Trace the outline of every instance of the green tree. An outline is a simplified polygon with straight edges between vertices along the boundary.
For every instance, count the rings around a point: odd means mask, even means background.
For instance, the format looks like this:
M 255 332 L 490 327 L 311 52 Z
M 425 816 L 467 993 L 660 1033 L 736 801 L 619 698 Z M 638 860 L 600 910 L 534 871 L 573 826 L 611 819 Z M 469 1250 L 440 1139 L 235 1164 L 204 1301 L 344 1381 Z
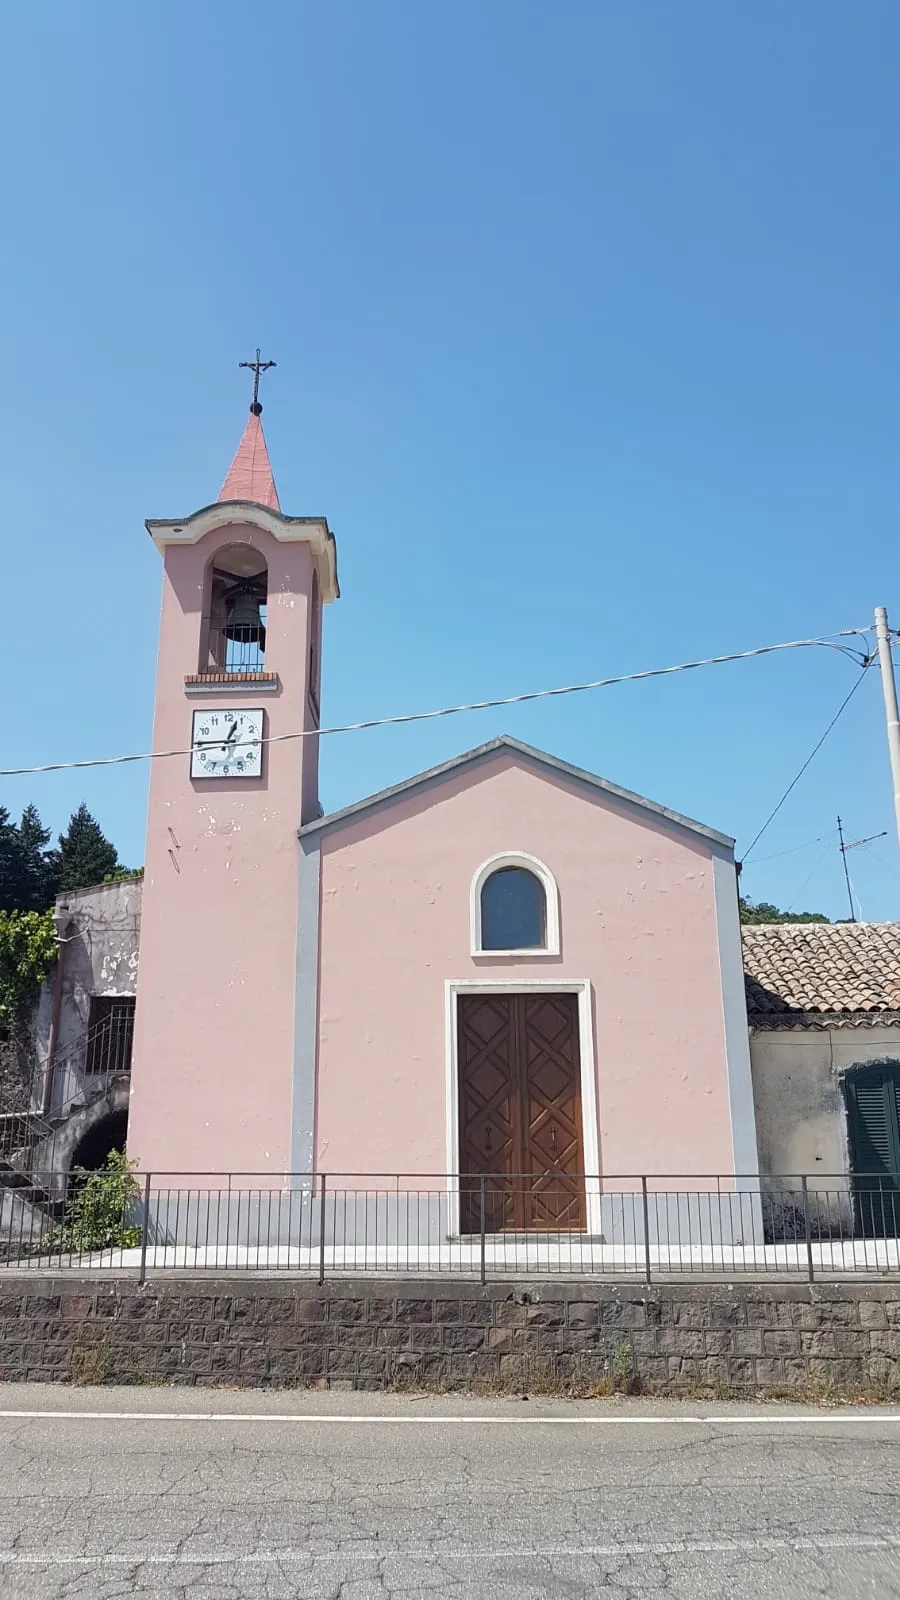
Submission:
M 72 816 L 66 833 L 59 836 L 59 847 L 51 856 L 56 892 L 90 887 L 101 884 L 119 870 L 121 865 L 115 847 L 104 835 L 99 825 L 82 802 Z
M 773 904 L 768 902 L 755 903 L 742 897 L 739 902 L 740 908 L 740 919 L 743 924 L 752 925 L 775 923 L 814 923 L 826 924 L 831 921 L 824 914 L 813 912 L 801 912 L 795 913 L 782 911 Z
M 46 848 L 50 838 L 50 831 L 44 827 L 35 805 L 27 805 L 18 826 L 12 823 L 5 808 L 0 807 L 0 910 L 42 911 L 51 903 L 55 892 L 52 859 Z
M 0 1037 L 7 1036 L 24 1024 L 37 998 L 40 986 L 52 966 L 57 950 L 54 925 L 51 912 L 0 911 Z
M 25 808 L 18 830 L 21 880 L 19 909 L 27 911 L 43 911 L 53 900 L 55 893 L 55 884 L 53 880 L 53 865 L 46 848 L 52 834 L 43 825 L 36 807 L 32 803 Z
M 9 910 L 18 909 L 16 900 L 19 884 L 19 867 L 18 830 L 10 820 L 8 810 L 0 805 L 0 910 Z

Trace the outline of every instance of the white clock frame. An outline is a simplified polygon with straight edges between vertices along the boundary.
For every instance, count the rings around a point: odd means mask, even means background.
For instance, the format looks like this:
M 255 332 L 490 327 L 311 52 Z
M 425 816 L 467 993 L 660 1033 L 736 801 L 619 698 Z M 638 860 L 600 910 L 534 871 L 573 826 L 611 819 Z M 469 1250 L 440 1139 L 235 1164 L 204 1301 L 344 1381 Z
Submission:
M 224 779 L 261 778 L 265 715 L 263 708 L 227 707 L 193 709 L 190 766 L 192 780 L 217 781 Z M 239 724 L 232 760 L 213 761 L 212 751 L 224 751 L 227 742 L 226 731 L 235 723 Z M 215 734 L 221 730 L 221 742 L 216 741 Z M 207 731 L 201 732 L 205 722 Z

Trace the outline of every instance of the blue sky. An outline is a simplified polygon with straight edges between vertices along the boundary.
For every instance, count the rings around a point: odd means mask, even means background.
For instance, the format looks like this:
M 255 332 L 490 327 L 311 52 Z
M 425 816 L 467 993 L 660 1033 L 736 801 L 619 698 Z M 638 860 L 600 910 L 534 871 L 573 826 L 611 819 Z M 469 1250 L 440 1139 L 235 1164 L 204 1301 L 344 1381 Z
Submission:
M 453 0 L 366 0 L 62 5 L 7 6 L 1 22 L 5 248 L 0 257 L 6 375 L 0 390 L 0 450 L 4 487 L 3 766 L 147 749 L 150 737 L 161 567 L 142 520 L 184 514 L 215 496 L 244 423 L 248 394 L 237 363 L 259 345 L 279 363 L 265 385 L 265 425 L 284 509 L 327 516 L 338 538 L 344 596 L 326 617 L 323 719 L 336 723 L 614 674 L 868 623 L 878 602 L 900 619 L 898 559 L 900 11 L 893 0 L 722 5 L 720 0 Z M 322 797 L 329 810 L 505 730 L 749 841 L 850 688 L 855 667 L 825 650 L 798 652 L 566 700 L 327 740 Z M 878 679 L 873 671 L 745 869 L 749 894 L 846 915 L 834 819 L 840 811 L 851 839 L 888 829 L 888 837 L 852 853 L 851 870 L 867 918 L 898 915 L 900 878 Z M 132 864 L 143 860 L 146 767 L 5 780 L 0 800 L 16 812 L 32 798 L 56 829 L 83 797 Z

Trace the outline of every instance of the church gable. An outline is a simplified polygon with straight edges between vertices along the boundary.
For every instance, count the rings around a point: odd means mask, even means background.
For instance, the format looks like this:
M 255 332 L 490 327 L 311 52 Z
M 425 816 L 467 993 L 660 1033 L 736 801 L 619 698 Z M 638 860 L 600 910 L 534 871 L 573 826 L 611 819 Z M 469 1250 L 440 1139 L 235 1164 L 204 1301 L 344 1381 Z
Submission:
M 547 1133 L 574 1186 L 565 1192 L 575 1227 L 591 1202 L 576 1174 L 598 1171 L 601 1123 L 606 1171 L 724 1170 L 733 1162 L 724 1023 L 723 965 L 732 966 L 719 937 L 722 914 L 733 923 L 734 987 L 743 1007 L 731 842 L 715 832 L 509 739 L 498 739 L 453 762 L 301 829 L 301 923 L 321 909 L 316 950 L 303 954 L 302 968 L 315 972 L 319 1023 L 308 1060 L 317 1086 L 317 1166 L 334 1171 L 530 1170 L 541 1154 L 531 1147 L 533 1071 L 553 1081 Z M 494 1063 L 488 1079 L 517 1085 L 507 1133 L 477 1110 L 489 1086 L 481 1077 L 487 1055 Z M 494 1039 L 504 1041 L 499 1080 Z M 538 1226 L 529 1212 L 515 1224 Z
M 538 749 L 504 734 L 449 761 L 307 824 L 300 830 L 301 836 L 334 835 L 349 825 L 371 823 L 374 828 L 389 826 L 410 810 L 410 803 L 426 798 L 431 806 L 485 780 L 505 757 L 507 763 L 593 801 L 607 799 L 612 805 L 657 832 L 672 833 L 730 859 L 734 841 L 730 837 Z

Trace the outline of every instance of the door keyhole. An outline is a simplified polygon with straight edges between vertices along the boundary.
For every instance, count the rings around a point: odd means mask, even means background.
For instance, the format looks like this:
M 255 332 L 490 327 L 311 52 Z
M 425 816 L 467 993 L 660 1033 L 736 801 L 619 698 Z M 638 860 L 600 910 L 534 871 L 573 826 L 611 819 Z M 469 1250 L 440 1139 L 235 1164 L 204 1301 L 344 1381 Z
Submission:
M 551 1148 L 555 1154 L 556 1148 L 556 1130 L 555 1125 L 551 1125 Z

